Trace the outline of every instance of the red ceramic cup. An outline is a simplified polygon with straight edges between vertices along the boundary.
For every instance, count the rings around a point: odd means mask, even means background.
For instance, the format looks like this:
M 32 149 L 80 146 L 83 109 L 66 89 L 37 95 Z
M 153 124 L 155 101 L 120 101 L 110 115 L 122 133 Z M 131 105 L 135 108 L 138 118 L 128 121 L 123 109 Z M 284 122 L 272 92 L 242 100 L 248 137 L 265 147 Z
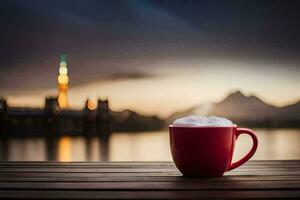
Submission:
M 203 177 L 210 177 L 221 176 L 226 172 L 240 166 L 250 159 L 254 154 L 258 145 L 258 141 L 253 131 L 249 130 L 250 129 L 239 128 L 235 125 L 224 127 L 177 127 L 169 125 L 171 153 L 175 164 L 180 171 L 184 176 Z M 253 145 L 251 149 L 243 158 L 232 164 L 232 160 L 235 144 L 235 142 L 240 134 L 246 134 L 250 135 L 253 141 Z

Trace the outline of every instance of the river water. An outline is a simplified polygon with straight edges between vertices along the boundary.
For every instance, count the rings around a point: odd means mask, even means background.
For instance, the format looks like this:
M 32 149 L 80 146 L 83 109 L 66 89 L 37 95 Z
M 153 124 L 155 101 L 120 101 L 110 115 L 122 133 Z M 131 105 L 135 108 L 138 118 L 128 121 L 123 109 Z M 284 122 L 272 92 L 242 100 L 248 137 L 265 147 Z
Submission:
M 171 156 L 169 146 L 169 137 L 167 131 L 159 131 L 157 132 L 123 133 L 113 133 L 110 138 L 108 144 L 104 144 L 101 140 L 96 137 L 91 138 L 77 137 L 62 137 L 57 139 L 52 146 L 47 145 L 48 141 L 44 138 L 9 138 L 6 142 L 6 149 L 1 148 L 1 160 L 28 161 L 45 161 L 50 159 L 60 161 L 97 161 L 101 160 L 118 161 L 171 161 Z M 300 159 L 300 129 L 254 129 L 259 139 L 259 144 L 257 152 L 252 159 L 265 159 L 269 160 L 276 159 Z M 241 157 L 251 148 L 252 142 L 249 136 L 245 135 L 241 135 L 238 139 L 234 154 L 234 161 Z M 49 152 L 55 155 L 49 156 Z

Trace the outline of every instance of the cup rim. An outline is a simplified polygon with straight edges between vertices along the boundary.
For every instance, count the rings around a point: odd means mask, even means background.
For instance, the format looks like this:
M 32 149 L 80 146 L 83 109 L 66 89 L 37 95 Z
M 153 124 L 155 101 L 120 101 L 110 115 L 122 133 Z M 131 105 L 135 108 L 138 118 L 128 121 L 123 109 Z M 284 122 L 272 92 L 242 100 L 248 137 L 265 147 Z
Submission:
M 169 128 L 186 128 L 190 129 L 189 128 L 193 129 L 197 128 L 195 129 L 202 128 L 235 128 L 238 126 L 235 124 L 228 126 L 179 126 L 169 125 Z

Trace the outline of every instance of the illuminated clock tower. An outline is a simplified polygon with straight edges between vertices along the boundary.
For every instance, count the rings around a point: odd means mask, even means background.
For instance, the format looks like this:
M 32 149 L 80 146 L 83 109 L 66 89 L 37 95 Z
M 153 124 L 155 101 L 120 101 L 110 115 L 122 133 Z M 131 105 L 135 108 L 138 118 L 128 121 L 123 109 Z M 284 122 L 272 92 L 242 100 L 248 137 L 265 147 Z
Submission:
M 61 109 L 68 108 L 68 101 L 67 97 L 68 85 L 69 78 L 68 77 L 68 71 L 67 66 L 66 55 L 65 54 L 61 54 L 60 58 L 60 62 L 58 80 L 58 102 L 59 106 Z

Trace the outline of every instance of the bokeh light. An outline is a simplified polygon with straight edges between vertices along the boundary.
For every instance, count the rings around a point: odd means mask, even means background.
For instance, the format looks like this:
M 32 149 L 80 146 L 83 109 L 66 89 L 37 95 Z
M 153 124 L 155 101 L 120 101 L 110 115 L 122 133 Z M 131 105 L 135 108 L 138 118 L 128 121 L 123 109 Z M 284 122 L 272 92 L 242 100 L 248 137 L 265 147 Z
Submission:
M 65 61 L 61 61 L 60 64 L 61 69 L 62 68 L 66 68 L 67 67 L 67 63 Z
M 60 67 L 59 70 L 59 74 L 64 75 L 66 75 L 68 73 L 68 69 L 65 67 Z
M 58 77 L 58 83 L 61 84 L 67 84 L 68 82 L 68 76 L 64 74 L 60 74 Z

